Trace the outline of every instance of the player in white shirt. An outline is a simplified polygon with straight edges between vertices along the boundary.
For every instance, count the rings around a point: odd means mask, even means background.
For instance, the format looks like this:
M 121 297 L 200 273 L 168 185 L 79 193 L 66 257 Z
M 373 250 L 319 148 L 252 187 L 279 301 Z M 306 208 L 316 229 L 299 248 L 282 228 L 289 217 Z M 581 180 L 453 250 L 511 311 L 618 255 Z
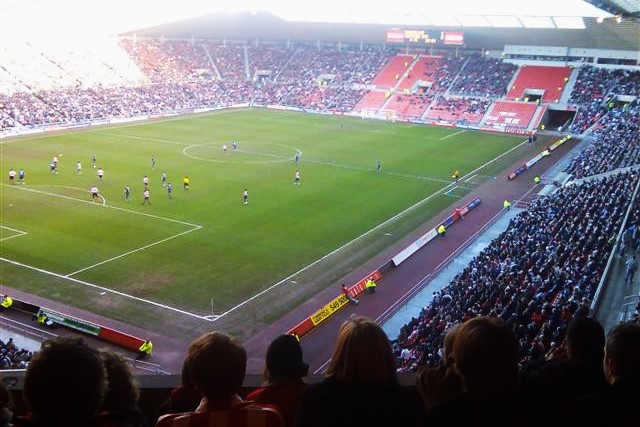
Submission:
M 102 181 L 103 179 L 104 172 L 102 168 L 98 168 L 97 171 L 97 175 L 99 180 Z
M 243 192 L 243 204 L 248 204 L 248 190 L 245 188 Z
M 150 201 L 150 192 L 147 187 L 147 189 L 144 190 L 143 195 L 144 199 L 142 204 L 151 204 Z
M 162 172 L 161 177 L 161 186 L 164 187 L 165 187 L 167 181 L 167 177 L 166 172 Z
M 58 158 L 57 156 L 53 156 L 52 162 L 57 164 L 58 162 Z
M 77 174 L 81 174 L 82 170 L 82 166 L 80 161 L 77 161 L 76 164 L 76 170 Z
M 90 192 L 92 199 L 97 200 L 99 200 L 99 192 L 97 186 L 96 187 L 95 185 L 90 188 Z
M 149 182 L 149 180 L 148 176 L 145 175 L 143 178 L 143 183 L 145 187 L 147 187 Z
M 222 147 L 224 152 L 226 153 L 228 148 L 227 144 L 225 142 Z
M 294 185 L 300 185 L 301 174 L 299 170 L 296 170 L 294 178 Z
M 9 172 L 9 177 L 10 183 L 14 183 L 14 181 L 16 176 L 16 172 L 12 167 Z

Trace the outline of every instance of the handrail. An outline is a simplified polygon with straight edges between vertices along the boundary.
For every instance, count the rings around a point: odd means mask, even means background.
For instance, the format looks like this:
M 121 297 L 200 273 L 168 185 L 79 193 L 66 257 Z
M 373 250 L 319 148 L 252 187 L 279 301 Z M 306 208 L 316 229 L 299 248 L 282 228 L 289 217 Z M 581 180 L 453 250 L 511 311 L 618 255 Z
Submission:
M 58 335 L 29 325 L 27 324 L 4 317 L 0 318 L 0 324 L 2 324 L 6 327 L 24 335 L 30 337 L 35 337 L 38 341 L 42 342 L 48 339 L 57 338 Z

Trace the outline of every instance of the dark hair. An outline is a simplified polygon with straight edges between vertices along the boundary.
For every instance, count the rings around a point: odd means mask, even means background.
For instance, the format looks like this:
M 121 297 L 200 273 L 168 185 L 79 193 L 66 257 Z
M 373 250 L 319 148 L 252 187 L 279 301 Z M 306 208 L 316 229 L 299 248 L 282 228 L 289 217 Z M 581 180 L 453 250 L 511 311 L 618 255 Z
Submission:
M 107 349 L 102 349 L 100 354 L 106 369 L 108 381 L 108 388 L 104 400 L 103 409 L 113 412 L 127 410 L 137 405 L 139 394 L 139 390 L 137 382 L 133 376 L 125 360 L 119 355 Z
M 220 332 L 211 332 L 201 336 L 191 343 L 187 354 L 186 363 L 188 367 L 189 376 L 195 387 L 207 398 L 227 398 L 236 393 L 241 388 L 246 372 L 246 351 L 239 343 L 229 336 Z
M 302 349 L 297 338 L 291 335 L 282 335 L 278 337 L 269 345 L 266 356 L 266 367 L 269 373 L 270 377 L 303 377 L 307 375 L 309 366 L 303 360 Z
M 352 384 L 377 385 L 389 385 L 397 383 L 395 359 L 388 338 L 382 329 L 371 319 L 360 316 L 354 316 L 343 323 L 340 329 L 331 361 L 327 370 L 326 377 L 332 378 Z
M 97 413 L 101 405 L 107 386 L 105 368 L 97 350 L 89 347 L 80 339 L 58 338 L 43 343 L 41 350 L 35 354 L 28 366 L 25 376 L 23 393 L 35 423 L 44 423 L 48 426 L 86 426 Z
M 497 318 L 483 317 L 476 317 L 464 323 L 455 331 L 451 353 L 451 358 L 457 371 L 461 374 L 465 387 L 468 391 L 502 395 L 511 393 L 517 388 L 518 372 L 517 368 L 518 358 L 518 343 L 515 333 L 505 322 Z
M 604 355 L 605 335 L 603 327 L 598 321 L 586 316 L 579 316 L 572 319 L 567 328 L 566 335 L 566 343 L 571 352 L 571 358 L 585 362 L 597 366 L 601 370 L 601 365 Z
M 616 363 L 617 377 L 632 378 L 636 380 L 640 380 L 640 324 L 636 323 L 626 323 L 624 324 L 619 324 L 610 331 L 607 337 L 606 350 L 606 358 Z

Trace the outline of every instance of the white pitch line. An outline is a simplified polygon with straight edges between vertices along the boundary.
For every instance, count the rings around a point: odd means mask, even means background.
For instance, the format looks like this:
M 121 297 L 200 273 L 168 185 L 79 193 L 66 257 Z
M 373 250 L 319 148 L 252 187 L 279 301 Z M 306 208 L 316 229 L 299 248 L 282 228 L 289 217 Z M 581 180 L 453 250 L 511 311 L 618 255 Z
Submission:
M 140 302 L 158 307 L 163 309 L 168 310 L 199 319 L 209 321 L 206 316 L 202 316 L 173 307 L 153 301 L 145 299 L 114 290 L 81 280 L 70 277 L 67 277 L 61 274 L 28 265 L 2 257 L 0 257 L 0 261 L 2 261 L 16 266 L 28 269 L 61 279 L 66 280 L 92 288 L 117 295 Z
M 330 166 L 334 166 L 346 169 L 362 171 L 375 171 L 375 168 L 370 168 L 350 165 L 318 160 L 308 158 L 304 160 L 306 162 Z M 417 175 L 407 174 L 394 172 L 384 171 L 379 172 L 383 174 L 402 177 L 415 179 L 445 183 L 449 183 L 452 181 L 443 179 L 432 177 Z
M 464 129 L 459 131 L 458 131 L 440 138 L 440 140 L 445 140 L 452 137 L 465 132 L 467 131 Z
M 24 232 L 20 232 L 22 233 L 18 234 L 2 238 L 1 240 L 0 238 L 0 242 L 3 242 L 7 240 L 19 237 L 21 237 L 28 234 L 29 233 Z
M 465 182 L 469 182 L 473 179 L 478 176 L 478 174 L 474 174 L 470 176 L 463 181 Z
M 14 232 L 19 233 L 27 234 L 27 232 L 20 230 L 9 227 L 8 226 L 0 225 L 0 228 L 6 229 Z
M 88 270 L 110 262 L 127 256 L 165 242 L 198 230 L 203 227 L 199 226 L 194 228 L 193 228 L 169 237 L 151 243 L 105 260 L 86 267 L 65 275 L 63 277 L 67 278 Z
M 12 186 L 7 184 L 0 183 L 1 186 L 18 189 L 19 190 L 41 194 L 53 197 L 57 197 L 82 203 L 86 203 L 95 206 L 99 206 L 105 208 L 117 210 L 125 212 L 158 219 L 181 224 L 193 227 L 202 227 L 202 225 L 187 222 L 157 215 L 127 209 L 111 205 L 98 205 L 92 201 L 80 199 L 68 196 L 29 188 Z
M 455 185 L 455 183 L 452 183 L 440 189 L 397 214 L 355 238 L 332 251 L 315 261 L 256 294 L 226 311 L 213 320 L 214 322 L 235 311 L 255 299 L 277 287 L 299 274 L 305 271 L 360 239 L 386 225 L 406 213 L 414 209 L 434 197 L 444 192 L 447 188 Z M 467 175 L 476 173 L 483 168 L 506 155 L 517 149 L 528 142 L 524 141 L 490 160 L 475 169 Z

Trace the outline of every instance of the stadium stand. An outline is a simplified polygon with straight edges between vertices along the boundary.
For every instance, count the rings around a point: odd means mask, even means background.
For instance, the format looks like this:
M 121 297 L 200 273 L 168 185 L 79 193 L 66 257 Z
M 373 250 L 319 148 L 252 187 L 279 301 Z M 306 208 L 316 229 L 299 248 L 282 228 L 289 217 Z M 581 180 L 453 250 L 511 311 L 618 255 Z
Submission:
M 26 349 L 18 348 L 14 342 L 12 337 L 5 342 L 0 339 L 0 370 L 15 369 L 25 369 L 33 355 L 35 353 Z
M 537 105 L 532 103 L 501 101 L 496 101 L 493 105 L 490 111 L 487 115 L 485 121 L 486 125 L 505 125 L 515 127 L 527 128 L 529 125 L 536 111 Z
M 437 120 L 443 120 L 453 122 L 463 121 L 469 123 L 479 123 L 491 104 L 490 100 L 474 98 L 449 98 L 439 95 L 434 103 L 429 110 L 426 116 L 427 118 Z
M 384 92 L 370 91 L 365 94 L 357 103 L 354 108 L 354 112 L 358 113 L 365 109 L 378 109 L 382 107 L 386 100 L 386 96 Z
M 249 68 L 252 80 L 257 80 L 259 72 L 262 72 L 261 77 L 271 80 L 275 79 L 294 52 L 292 48 L 276 44 L 267 46 L 252 46 L 248 47 Z
M 504 96 L 509 83 L 517 69 L 515 65 L 493 58 L 484 57 L 479 54 L 472 54 L 462 73 L 453 84 L 451 88 L 451 93 L 492 98 L 498 98 Z
M 408 67 L 414 59 L 412 56 L 406 55 L 397 55 L 392 58 L 375 78 L 372 83 L 378 87 L 385 88 L 391 88 L 396 85 Z
M 516 78 L 507 94 L 507 98 L 512 99 L 521 100 L 526 97 L 525 91 L 529 90 L 543 90 L 542 102 L 557 102 L 560 98 L 564 87 L 571 73 L 571 68 L 567 67 L 539 66 L 523 66 L 518 73 Z
M 598 174 L 629 166 L 637 165 L 640 161 L 640 142 L 637 137 L 640 132 L 640 105 L 637 101 L 632 105 L 612 110 L 600 121 L 598 128 L 592 133 L 593 143 L 572 160 L 570 164 L 566 169 L 567 173 L 572 174 L 576 178 L 581 178 Z
M 627 70 L 616 70 L 597 68 L 590 66 L 583 66 L 580 70 L 570 98 L 569 103 L 577 106 L 578 110 L 571 126 L 571 132 L 580 133 L 585 131 L 601 118 L 607 111 L 606 100 L 616 95 L 625 95 L 636 96 L 640 95 L 640 72 Z
M 385 108 L 386 109 L 393 110 L 398 117 L 409 118 L 417 119 L 421 117 L 433 99 L 431 95 L 423 94 L 414 95 L 412 94 L 393 94 Z
M 566 326 L 576 313 L 584 312 L 591 302 L 611 249 L 609 239 L 618 231 L 638 178 L 630 173 L 623 173 L 575 185 L 562 187 L 553 195 L 536 200 L 529 208 L 511 221 L 507 230 L 494 240 L 446 287 L 433 295 L 433 299 L 419 314 L 403 327 L 395 348 L 400 371 L 415 371 L 419 365 L 436 364 L 440 361 L 444 333 L 455 324 L 477 316 L 501 317 L 513 328 L 520 342 L 519 357 L 524 362 L 540 358 L 564 337 Z

